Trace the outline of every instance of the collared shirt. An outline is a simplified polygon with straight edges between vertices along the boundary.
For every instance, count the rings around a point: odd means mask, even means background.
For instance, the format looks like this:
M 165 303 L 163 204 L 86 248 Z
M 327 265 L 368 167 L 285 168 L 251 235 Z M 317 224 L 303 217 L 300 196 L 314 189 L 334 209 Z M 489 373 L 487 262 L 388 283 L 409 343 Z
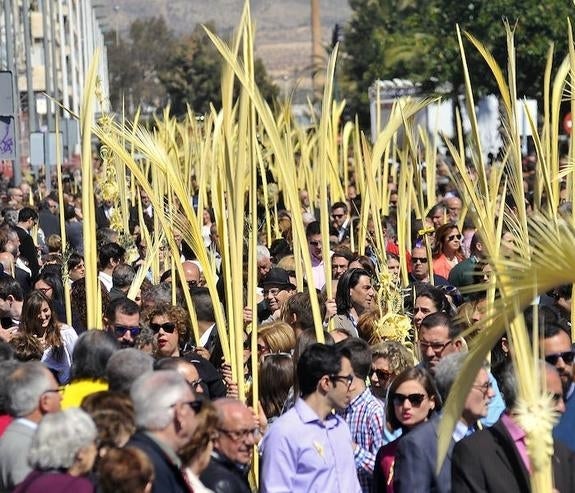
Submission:
M 38 427 L 38 423 L 37 423 L 25 418 L 19 418 L 14 421 L 16 421 L 25 426 L 33 430 L 36 430 Z
M 110 292 L 113 286 L 113 283 L 112 276 L 102 271 L 101 270 L 98 274 L 98 278 L 104 285 L 108 292 Z
M 531 467 L 526 445 L 525 441 L 526 433 L 506 412 L 501 417 L 501 421 L 513 441 L 518 452 L 527 471 L 531 472 Z
M 374 397 L 368 387 L 363 392 L 350 402 L 349 406 L 343 411 L 342 415 L 350 429 L 353 442 L 357 444 L 354 453 L 355 463 L 360 484 L 363 492 L 370 493 L 372 488 L 374 468 L 377 452 L 385 444 L 384 435 L 385 411 L 380 401 Z
M 463 421 L 459 420 L 456 424 L 455 428 L 452 434 L 452 438 L 456 444 L 458 442 L 467 436 L 471 435 L 476 429 L 472 425 L 471 427 L 464 423 Z
M 215 323 L 205 331 L 200 337 L 199 343 L 198 345 L 202 347 L 205 347 L 215 326 Z
M 261 493 L 359 493 L 361 489 L 356 473 L 351 435 L 348 426 L 342 418 L 334 414 L 322 421 L 304 400 L 300 398 L 292 409 L 280 417 L 271 425 L 262 442 Z

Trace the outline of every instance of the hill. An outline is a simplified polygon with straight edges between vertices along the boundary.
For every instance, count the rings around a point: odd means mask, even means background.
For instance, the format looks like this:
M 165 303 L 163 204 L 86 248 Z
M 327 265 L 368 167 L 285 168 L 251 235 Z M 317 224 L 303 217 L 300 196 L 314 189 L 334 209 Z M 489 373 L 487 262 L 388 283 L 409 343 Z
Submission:
M 252 0 L 251 5 L 252 16 L 256 26 L 256 54 L 263 59 L 269 73 L 282 91 L 288 91 L 305 75 L 302 82 L 306 85 L 311 54 L 310 0 Z M 243 0 L 97 0 L 101 4 L 100 13 L 104 18 L 108 29 L 118 28 L 123 31 L 136 19 L 163 15 L 169 27 L 177 34 L 191 32 L 196 24 L 213 21 L 220 35 L 229 34 L 238 23 L 243 5 Z M 320 0 L 323 45 L 330 45 L 332 30 L 336 23 L 345 24 L 351 13 L 347 0 Z

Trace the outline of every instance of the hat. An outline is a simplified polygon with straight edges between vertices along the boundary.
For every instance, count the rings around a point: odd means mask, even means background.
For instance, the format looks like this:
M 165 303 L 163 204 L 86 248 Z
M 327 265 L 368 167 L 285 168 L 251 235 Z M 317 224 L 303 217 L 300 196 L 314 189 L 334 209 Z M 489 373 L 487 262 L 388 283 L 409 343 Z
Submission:
M 271 268 L 261 283 L 262 287 L 273 286 L 281 287 L 285 289 L 296 289 L 296 287 L 290 280 L 289 275 L 287 271 L 281 268 Z

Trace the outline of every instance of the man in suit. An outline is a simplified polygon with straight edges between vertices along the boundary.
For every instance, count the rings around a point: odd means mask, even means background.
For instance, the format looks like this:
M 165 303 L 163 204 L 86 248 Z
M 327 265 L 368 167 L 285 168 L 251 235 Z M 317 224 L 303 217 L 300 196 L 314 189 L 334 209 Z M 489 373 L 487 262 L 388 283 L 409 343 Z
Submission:
M 485 493 L 527 493 L 531 491 L 529 475 L 531 467 L 525 440 L 526 434 L 514 417 L 517 401 L 518 390 L 515 376 L 511 367 L 504 374 L 502 388 L 508 410 L 493 427 L 482 430 L 456 444 L 453 451 L 452 468 L 452 481 L 453 491 L 460 493 L 480 492 Z M 561 493 L 575 491 L 575 456 L 560 442 L 555 441 L 552 462 L 554 485 L 555 490 Z M 562 414 L 565 409 L 562 386 L 557 370 L 547 363 L 540 367 L 546 381 L 546 389 L 553 397 L 556 412 Z
M 394 468 L 394 492 L 399 493 L 428 492 L 433 493 L 448 493 L 459 490 L 451 488 L 451 453 L 453 449 L 453 445 L 467 435 L 475 432 L 477 420 L 487 415 L 489 402 L 494 396 L 486 369 L 482 368 L 478 373 L 466 399 L 461 417 L 453 431 L 451 443 L 445 460 L 438 475 L 436 473 L 438 431 L 440 419 L 439 415 L 420 425 L 401 438 L 398 446 Z M 459 352 L 450 354 L 442 359 L 435 368 L 435 381 L 442 400 L 446 400 L 452 385 L 463 366 L 467 354 Z
M 31 278 L 35 279 L 39 271 L 38 252 L 31 235 L 31 231 L 38 222 L 38 215 L 35 210 L 29 207 L 23 207 L 18 214 L 18 222 L 15 228 L 20 244 L 19 248 L 20 256 L 24 258 L 27 262 L 27 266 L 31 272 Z
M 7 385 L 10 398 L 10 410 L 15 419 L 0 438 L 0 491 L 10 491 L 27 476 L 31 469 L 28 463 L 28 453 L 33 436 L 40 421 L 45 414 L 60 411 L 62 399 L 58 384 L 53 375 L 41 362 L 31 361 L 22 364 L 9 375 Z
M 192 390 L 182 375 L 173 370 L 161 370 L 142 375 L 133 383 L 130 393 L 134 406 L 136 426 L 138 430 L 128 442 L 128 446 L 136 447 L 145 453 L 153 464 L 155 474 L 151 493 L 182 493 L 191 491 L 182 472 L 182 465 L 177 453 L 189 442 L 197 424 L 196 413 L 200 411 L 202 401 L 197 399 Z

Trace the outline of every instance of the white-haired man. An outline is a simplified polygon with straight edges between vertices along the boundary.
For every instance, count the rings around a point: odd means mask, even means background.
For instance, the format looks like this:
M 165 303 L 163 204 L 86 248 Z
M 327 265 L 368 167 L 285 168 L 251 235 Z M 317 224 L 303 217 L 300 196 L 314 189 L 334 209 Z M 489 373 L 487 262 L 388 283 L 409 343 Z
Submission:
M 15 485 L 23 481 L 31 470 L 28 460 L 28 454 L 33 437 L 40 421 L 46 414 L 60 411 L 62 398 L 58 384 L 53 375 L 42 363 L 33 361 L 24 363 L 15 369 L 8 377 L 8 394 L 10 398 L 10 410 L 15 419 L 8 427 L 0 439 L 0 491 L 12 491 Z
M 133 436 L 128 444 L 142 450 L 150 459 L 154 467 L 155 475 L 151 493 L 162 493 L 167 492 L 182 493 L 191 491 L 183 475 L 180 460 L 177 454 L 189 440 L 196 426 L 196 414 L 201 409 L 202 401 L 197 399 L 184 377 L 172 370 L 162 370 L 142 375 L 133 383 L 130 393 L 134 406 L 136 425 L 139 431 Z

